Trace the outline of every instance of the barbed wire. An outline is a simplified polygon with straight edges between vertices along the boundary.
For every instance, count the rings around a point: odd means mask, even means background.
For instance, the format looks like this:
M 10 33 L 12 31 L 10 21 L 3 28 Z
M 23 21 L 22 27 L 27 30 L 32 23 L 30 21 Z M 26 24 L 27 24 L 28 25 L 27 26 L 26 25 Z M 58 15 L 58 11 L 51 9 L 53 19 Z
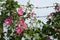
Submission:
M 33 8 L 38 9 L 50 8 L 54 8 L 56 6 L 49 6 L 41 7 L 37 7 L 33 6 Z M 47 17 L 47 15 L 45 16 L 37 16 L 37 18 Z M 26 7 L 26 5 L 22 5 L 20 6 Z M 3 7 L 0 7 L 0 11 L 2 8 Z M 0 2 L 1 3 L 6 3 L 4 2 Z
M 48 17 L 48 15 L 44 16 L 36 16 L 37 18 Z
M 48 8 L 52 8 L 56 6 L 49 6 L 41 7 L 37 7 L 33 6 L 33 8 L 39 9 Z M 25 7 L 27 6 L 25 5 L 20 5 Z M 4 2 L 0 2 L 0 4 L 2 3 L 6 3 Z
M 33 6 L 33 8 L 39 9 L 48 8 L 54 8 L 56 6 L 49 6 L 41 7 L 37 7 Z M 25 5 L 20 5 L 25 7 L 27 6 Z

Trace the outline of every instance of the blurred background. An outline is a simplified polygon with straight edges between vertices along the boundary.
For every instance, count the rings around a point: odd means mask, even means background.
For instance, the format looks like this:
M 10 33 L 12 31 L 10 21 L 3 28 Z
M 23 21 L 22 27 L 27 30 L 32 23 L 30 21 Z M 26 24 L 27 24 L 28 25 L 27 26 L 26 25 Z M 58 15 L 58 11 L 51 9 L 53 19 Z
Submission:
M 60 4 L 60 0 L 30 0 L 30 3 L 34 5 L 34 7 L 41 7 L 41 8 L 33 8 L 33 10 L 37 14 L 37 16 L 39 16 L 39 19 L 45 23 L 46 23 L 47 19 L 46 19 L 47 17 L 50 13 L 55 12 L 55 10 L 54 7 L 49 7 L 49 6 L 54 6 L 55 5 L 55 3 L 59 3 Z M 26 5 L 29 0 L 15 0 L 15 1 L 18 1 L 18 2 L 20 5 Z M 1 6 L 2 3 L 4 3 L 5 0 L 0 0 L 0 6 Z M 3 9 L 0 7 L 0 9 Z M 43 8 L 43 7 L 45 7 Z M 48 7 L 48 8 L 47 8 Z M 1 14 L 0 14 L 1 15 Z M 5 30 L 6 30 L 6 29 Z
M 54 7 L 50 7 L 48 8 L 34 8 L 33 10 L 37 15 L 38 17 L 39 15 L 39 19 L 45 23 L 46 23 L 47 19 L 46 18 L 51 12 L 55 12 L 55 11 Z M 56 4 L 54 3 L 59 3 L 60 5 L 60 0 L 30 0 L 30 3 L 34 5 L 34 7 L 43 7 L 54 6 Z M 29 0 L 16 0 L 14 1 L 19 1 L 17 2 L 21 5 L 26 5 Z M 0 0 L 1 2 L 0 1 L 0 7 L 3 2 L 2 1 L 6 1 L 4 0 Z M 1 6 L 0 8 L 1 10 Z

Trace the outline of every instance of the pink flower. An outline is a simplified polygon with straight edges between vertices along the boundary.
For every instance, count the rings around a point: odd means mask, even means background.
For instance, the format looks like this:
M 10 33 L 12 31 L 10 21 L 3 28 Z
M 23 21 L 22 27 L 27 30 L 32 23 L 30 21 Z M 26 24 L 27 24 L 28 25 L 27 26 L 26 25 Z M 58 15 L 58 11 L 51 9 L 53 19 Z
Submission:
M 18 9 L 18 14 L 22 16 L 23 14 L 23 9 L 21 8 Z
M 16 25 L 21 27 L 22 25 L 22 28 L 27 29 L 27 26 L 25 22 L 24 23 L 24 19 L 21 18 L 17 23 L 18 24 Z
M 53 16 L 53 13 L 51 13 L 47 16 L 49 17 Z
M 23 26 L 24 22 L 24 19 L 21 18 L 20 20 L 20 24 L 22 24 Z
M 24 19 L 21 18 L 17 23 L 18 27 L 19 26 L 24 24 Z
M 23 30 L 21 27 L 17 27 L 16 29 L 16 33 L 19 34 L 20 34 L 24 31 Z
M 26 29 L 27 29 L 27 27 L 26 23 L 24 23 L 23 28 Z
M 34 13 L 32 11 L 30 14 L 30 17 L 33 17 Z
M 8 19 L 7 17 L 5 21 L 4 19 L 5 24 L 8 25 L 9 25 L 11 21 L 11 17 L 9 15 Z
M 55 9 L 58 13 L 60 10 L 60 5 L 56 5 Z

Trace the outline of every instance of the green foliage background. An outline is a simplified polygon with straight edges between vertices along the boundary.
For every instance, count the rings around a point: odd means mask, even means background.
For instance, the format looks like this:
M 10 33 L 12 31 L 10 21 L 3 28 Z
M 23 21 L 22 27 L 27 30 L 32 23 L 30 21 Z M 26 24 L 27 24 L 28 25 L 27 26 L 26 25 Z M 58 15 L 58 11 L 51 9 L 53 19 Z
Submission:
M 28 27 L 28 29 L 23 31 L 23 33 L 19 35 L 16 33 L 15 30 L 12 31 L 12 29 L 15 29 L 16 28 L 15 24 L 16 24 L 16 21 L 18 21 L 21 16 L 17 14 L 17 10 L 15 9 L 20 8 L 20 6 L 17 1 L 14 1 L 14 0 L 0 0 L 0 2 L 5 2 L 5 3 L 0 3 L 0 7 L 2 7 L 2 9 L 0 9 L 1 10 L 1 15 L 0 15 L 0 35 L 1 37 L 0 37 L 0 40 L 5 40 L 5 38 L 4 37 L 5 35 L 4 34 L 5 32 L 3 32 L 3 24 L 4 24 L 4 21 L 8 16 L 12 16 L 12 18 L 13 19 L 10 25 L 9 24 L 8 31 L 7 31 L 7 37 L 9 37 L 9 40 L 21 40 L 22 37 L 24 37 L 25 38 L 25 40 L 29 40 L 30 37 L 30 40 L 32 40 L 33 38 L 35 38 L 35 40 L 47 40 L 48 39 L 50 40 L 49 36 L 53 36 L 54 38 L 57 38 L 58 40 L 60 40 L 60 11 L 59 12 L 53 12 L 53 16 L 52 17 L 48 19 L 48 21 L 46 22 L 46 24 L 43 23 L 44 23 L 37 19 L 35 16 L 34 19 L 31 21 L 30 24 L 36 23 L 36 26 L 31 28 L 31 27 Z M 30 17 L 29 14 L 26 13 L 27 11 L 26 10 L 30 10 L 31 11 L 32 10 L 32 4 L 29 3 L 28 2 L 25 10 L 25 12 L 23 12 L 25 16 L 27 14 L 27 17 L 22 16 L 22 18 L 24 18 L 26 20 L 26 19 L 30 19 Z M 37 26 L 37 24 L 43 24 L 42 29 L 41 28 Z M 12 33 L 14 34 L 12 36 L 10 35 Z M 9 13 L 10 15 L 8 15 Z M 34 21 L 34 22 L 31 22 Z M 13 32 L 14 31 L 14 32 Z M 47 38 L 48 37 L 48 38 Z

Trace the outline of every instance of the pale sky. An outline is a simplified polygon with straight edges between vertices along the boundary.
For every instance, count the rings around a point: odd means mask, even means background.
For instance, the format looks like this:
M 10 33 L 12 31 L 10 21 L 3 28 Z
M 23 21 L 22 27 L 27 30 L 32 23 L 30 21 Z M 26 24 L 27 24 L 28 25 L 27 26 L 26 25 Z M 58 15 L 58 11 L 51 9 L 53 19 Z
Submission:
M 30 0 L 31 5 L 32 4 L 36 7 L 40 7 L 53 6 L 54 4 L 55 3 L 60 3 L 60 0 L 44 0 L 46 1 L 42 0 Z M 43 9 L 33 9 L 34 11 L 37 15 L 38 16 L 43 16 L 50 15 L 48 14 L 55 11 L 54 8 L 45 8 Z M 28 0 L 16 0 L 20 3 L 19 4 L 23 5 L 27 4 Z M 47 22 L 46 17 L 41 17 L 40 19 L 44 22 L 46 22 L 46 20 Z

